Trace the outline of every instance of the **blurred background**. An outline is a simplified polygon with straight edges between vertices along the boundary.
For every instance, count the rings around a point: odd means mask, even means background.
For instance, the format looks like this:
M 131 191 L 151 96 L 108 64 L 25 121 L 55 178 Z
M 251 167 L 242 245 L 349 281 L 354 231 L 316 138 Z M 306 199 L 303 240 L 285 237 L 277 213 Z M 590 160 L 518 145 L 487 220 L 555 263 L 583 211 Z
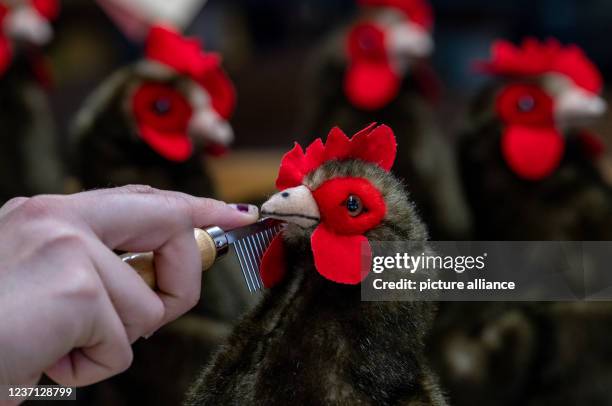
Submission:
M 225 66 L 236 85 L 239 97 L 237 111 L 232 122 L 237 134 L 236 147 L 260 148 L 274 146 L 284 148 L 300 134 L 295 134 L 300 104 L 299 94 L 301 77 L 309 56 L 323 38 L 340 25 L 349 21 L 357 10 L 353 0 L 210 0 L 187 28 L 186 33 L 202 38 L 207 49 L 219 51 L 223 56 Z M 434 34 L 436 49 L 432 62 L 444 85 L 453 93 L 446 97 L 467 97 L 487 79 L 472 73 L 471 62 L 476 58 L 487 58 L 492 39 L 505 38 L 516 42 L 529 35 L 545 38 L 552 35 L 564 42 L 577 42 L 600 68 L 607 80 L 612 70 L 612 53 L 604 38 L 611 34 L 609 22 L 612 15 L 612 3 L 602 0 L 502 0 L 494 2 L 483 0 L 432 0 L 436 20 Z M 51 47 L 51 54 L 57 85 L 53 94 L 54 108 L 65 125 L 83 99 L 100 81 L 117 68 L 141 57 L 142 44 L 128 39 L 95 3 L 68 0 L 56 25 L 57 37 Z
M 307 87 L 312 85 L 306 78 L 315 54 L 330 35 L 353 21 L 358 12 L 355 0 L 208 0 L 204 7 L 196 6 L 177 18 L 183 23 L 185 33 L 203 40 L 206 50 L 219 52 L 223 58 L 223 65 L 237 90 L 237 108 L 231 120 L 236 139 L 230 152 L 222 157 L 207 157 L 204 163 L 216 185 L 217 197 L 230 202 L 259 202 L 272 192 L 281 155 L 290 149 L 294 141 L 325 137 L 325 133 L 311 135 L 304 124 L 305 105 L 318 102 L 305 96 Z M 464 128 L 470 101 L 489 79 L 473 72 L 473 60 L 488 58 L 492 41 L 500 37 L 518 43 L 526 36 L 558 38 L 561 42 L 578 44 L 598 67 L 608 83 L 612 74 L 612 52 L 606 39 L 611 35 L 612 2 L 601 0 L 461 0 L 430 0 L 436 18 L 433 33 L 435 50 L 430 59 L 442 88 L 441 97 L 433 111 L 434 121 L 446 139 L 455 140 Z M 49 59 L 54 82 L 48 91 L 61 159 L 67 161 L 71 122 L 87 97 L 117 70 L 141 59 L 146 33 L 137 14 L 128 18 L 124 11 L 110 6 L 118 4 L 147 4 L 144 0 L 101 0 L 97 2 L 63 0 L 61 14 L 53 23 L 55 38 L 44 50 Z M 128 392 L 124 405 L 143 398 L 136 385 L 162 390 L 169 380 L 177 380 L 176 393 L 161 397 L 151 389 L 149 404 L 175 404 L 160 399 L 177 399 L 219 342 L 223 339 L 238 316 L 256 301 L 251 298 L 235 305 L 235 312 L 224 312 L 231 306 L 206 292 L 207 300 L 224 310 L 213 322 L 228 321 L 227 325 L 210 327 L 212 322 L 192 319 L 182 325 L 171 327 L 147 348 L 140 342 L 134 367 L 112 392 L 114 397 L 99 396 L 95 388 L 83 404 L 114 404 Z M 593 314 L 594 337 L 605 337 L 612 329 L 612 309 L 606 308 Z M 593 126 L 607 145 L 612 141 L 612 122 L 609 112 Z M 584 313 L 575 311 L 570 330 L 581 336 Z M 609 354 L 607 339 L 601 351 L 592 350 L 586 339 L 583 348 L 595 358 L 601 353 Z M 412 131 L 400 131 L 409 138 L 399 144 L 408 146 Z M 555 310 L 561 318 L 571 313 L 564 308 Z M 600 334 L 598 328 L 603 325 L 599 317 L 604 319 L 608 330 Z M 504 335 L 508 329 L 504 319 L 499 329 Z M 172 11 L 173 2 L 158 2 L 166 7 Z M 545 317 L 529 308 L 538 321 Z M 506 375 L 501 374 L 500 387 L 507 383 Z M 577 341 L 573 337 L 566 340 L 569 348 Z M 504 315 L 506 310 L 493 306 L 494 311 Z M 472 339 L 480 325 L 467 333 Z M 602 96 L 610 102 L 609 92 L 605 89 Z M 512 340 L 507 348 L 520 348 Z M 597 370 L 592 376 L 608 377 Z M 478 404 L 469 398 L 462 404 Z M 435 201 L 450 200 L 436 195 Z M 502 360 L 517 358 L 512 353 Z M 442 173 L 434 163 L 432 171 Z M 547 334 L 542 346 L 549 346 Z M 80 186 L 76 183 L 71 191 L 78 191 Z M 220 290 L 219 298 L 229 296 Z M 433 183 L 424 175 L 425 184 Z M 558 370 L 576 370 L 564 366 Z M 602 206 L 611 207 L 607 199 Z M 453 321 L 462 319 L 452 314 Z M 540 329 L 548 334 L 549 327 Z M 178 349 L 174 354 L 168 348 Z
M 220 52 L 223 56 L 223 62 L 238 91 L 238 106 L 232 122 L 236 135 L 235 150 L 269 150 L 258 159 L 250 154 L 240 160 L 243 164 L 257 160 L 263 176 L 275 177 L 274 163 L 266 167 L 269 158 L 273 163 L 295 140 L 327 134 L 305 134 L 300 125 L 304 71 L 313 52 L 324 38 L 339 26 L 350 21 L 356 12 L 355 1 L 348 0 L 210 0 L 187 25 L 186 32 L 203 39 L 207 49 Z M 610 34 L 609 20 L 612 15 L 612 3 L 602 0 L 502 0 L 494 2 L 483 0 L 432 0 L 435 16 L 434 40 L 437 47 L 431 60 L 445 90 L 437 112 L 445 117 L 441 124 L 449 135 L 462 126 L 461 118 L 465 104 L 487 78 L 473 74 L 472 61 L 477 58 L 487 58 L 492 39 L 505 38 L 516 42 L 528 35 L 544 38 L 550 36 L 580 45 L 599 67 L 607 80 L 612 72 L 612 53 L 604 39 Z M 75 0 L 64 0 L 62 13 L 55 24 L 56 37 L 50 46 L 49 53 L 56 82 L 51 91 L 52 106 L 60 129 L 60 141 L 63 142 L 70 121 L 86 96 L 105 78 L 116 69 L 138 59 L 141 55 L 143 43 L 137 38 L 128 38 L 112 19 L 95 3 Z M 240 176 L 231 155 L 222 162 L 212 163 L 221 167 L 216 173 L 231 180 Z M 227 186 L 236 182 L 219 182 L 221 196 L 232 200 L 244 197 L 243 193 Z M 602 128 L 607 127 L 607 118 L 598 122 Z

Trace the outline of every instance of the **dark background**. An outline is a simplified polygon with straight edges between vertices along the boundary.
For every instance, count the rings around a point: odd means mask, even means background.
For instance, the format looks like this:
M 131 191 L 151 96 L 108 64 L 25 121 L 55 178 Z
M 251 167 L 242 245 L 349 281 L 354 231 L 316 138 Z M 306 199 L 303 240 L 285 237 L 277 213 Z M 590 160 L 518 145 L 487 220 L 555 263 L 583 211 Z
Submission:
M 236 131 L 238 148 L 285 147 L 293 140 L 303 136 L 297 124 L 302 106 L 301 85 L 306 64 L 321 40 L 352 17 L 356 9 L 354 0 L 210 0 L 186 31 L 203 39 L 207 49 L 220 51 L 224 57 L 224 64 L 235 82 L 239 97 L 237 110 L 232 122 Z M 612 53 L 608 39 L 611 33 L 612 2 L 604 0 L 497 0 L 433 0 L 432 4 L 436 17 L 435 35 L 436 49 L 432 62 L 446 89 L 440 110 L 452 120 L 444 120 L 449 131 L 455 131 L 461 124 L 462 110 L 472 94 L 486 78 L 473 74 L 471 64 L 474 59 L 486 57 L 492 40 L 502 37 L 515 41 L 531 35 L 543 38 L 551 36 L 580 45 L 601 69 L 607 80 L 612 72 Z M 56 24 L 57 36 L 50 50 L 57 83 L 52 95 L 52 101 L 64 133 L 71 118 L 85 96 L 115 69 L 141 57 L 142 44 L 129 41 L 93 2 L 65 0 L 61 17 Z

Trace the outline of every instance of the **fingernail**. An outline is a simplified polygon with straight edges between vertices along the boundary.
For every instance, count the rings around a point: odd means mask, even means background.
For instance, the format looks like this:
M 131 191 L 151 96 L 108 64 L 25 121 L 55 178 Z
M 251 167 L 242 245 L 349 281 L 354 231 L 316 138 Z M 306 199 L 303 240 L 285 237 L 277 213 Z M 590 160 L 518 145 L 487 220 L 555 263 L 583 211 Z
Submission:
M 252 205 L 239 203 L 241 204 L 230 204 L 230 206 L 243 213 L 256 213 L 257 211 L 257 207 Z

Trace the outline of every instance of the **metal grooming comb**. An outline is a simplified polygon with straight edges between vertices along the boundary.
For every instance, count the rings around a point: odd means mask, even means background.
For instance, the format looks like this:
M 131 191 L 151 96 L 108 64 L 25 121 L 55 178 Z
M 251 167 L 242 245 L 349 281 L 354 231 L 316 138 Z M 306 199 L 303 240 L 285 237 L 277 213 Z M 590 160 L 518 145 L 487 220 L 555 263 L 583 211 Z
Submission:
M 196 241 L 202 257 L 202 271 L 207 270 L 219 259 L 228 254 L 230 245 L 234 246 L 235 252 L 248 289 L 251 293 L 256 292 L 264 288 L 260 273 L 260 266 L 263 255 L 273 239 L 284 227 L 284 223 L 277 220 L 266 218 L 251 225 L 226 232 L 218 227 L 212 227 L 205 230 L 199 229 L 194 230 Z M 128 253 L 121 256 L 122 260 L 134 268 L 150 287 L 156 288 L 154 260 L 152 251 L 145 253 Z

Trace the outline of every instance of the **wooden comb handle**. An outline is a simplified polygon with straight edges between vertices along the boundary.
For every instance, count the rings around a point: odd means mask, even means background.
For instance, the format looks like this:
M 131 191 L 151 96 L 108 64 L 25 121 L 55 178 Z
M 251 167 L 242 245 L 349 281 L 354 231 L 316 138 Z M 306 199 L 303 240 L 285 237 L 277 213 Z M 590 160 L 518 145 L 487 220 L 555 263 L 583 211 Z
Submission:
M 223 231 L 216 227 L 205 230 L 195 228 L 194 233 L 198 248 L 201 254 L 202 264 L 202 272 L 210 269 L 215 262 L 217 258 L 227 250 L 227 240 L 223 241 L 224 235 Z M 132 267 L 153 290 L 157 287 L 153 252 L 147 252 L 143 253 L 128 253 L 121 255 L 121 259 Z

